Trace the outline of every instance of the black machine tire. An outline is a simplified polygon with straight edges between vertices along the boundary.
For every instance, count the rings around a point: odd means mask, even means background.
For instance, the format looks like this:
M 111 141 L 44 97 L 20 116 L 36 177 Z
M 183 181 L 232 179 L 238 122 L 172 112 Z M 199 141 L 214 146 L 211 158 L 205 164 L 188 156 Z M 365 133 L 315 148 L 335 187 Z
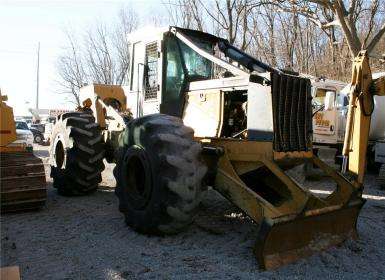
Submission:
M 102 139 L 101 130 L 99 126 L 92 115 L 84 112 L 71 112 L 60 115 L 53 129 L 52 134 L 50 152 L 51 176 L 53 179 L 53 186 L 58 189 L 59 194 L 68 196 L 75 195 L 83 195 L 91 193 L 96 190 L 99 182 L 101 182 L 101 173 L 104 169 L 104 165 L 103 161 L 104 155 L 104 144 Z
M 126 223 L 138 232 L 158 235 L 178 233 L 191 223 L 201 200 L 204 185 L 202 181 L 207 169 L 205 165 L 200 159 L 201 145 L 193 140 L 193 130 L 183 125 L 182 119 L 161 114 L 147 116 L 131 121 L 124 132 L 117 155 L 117 164 L 114 170 L 114 175 L 117 182 L 115 192 L 119 200 L 119 210 L 124 214 Z
M 377 182 L 380 187 L 380 188 L 385 189 L 385 163 L 383 163 L 379 169 L 378 177 L 377 178 Z

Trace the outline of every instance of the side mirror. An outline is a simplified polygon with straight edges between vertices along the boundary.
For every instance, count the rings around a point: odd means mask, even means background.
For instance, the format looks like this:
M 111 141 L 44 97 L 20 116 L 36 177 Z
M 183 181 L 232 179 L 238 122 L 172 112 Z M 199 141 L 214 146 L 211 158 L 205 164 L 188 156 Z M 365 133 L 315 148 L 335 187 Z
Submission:
M 334 108 L 335 96 L 335 92 L 333 91 L 327 91 L 326 94 L 324 101 L 324 110 L 330 110 Z

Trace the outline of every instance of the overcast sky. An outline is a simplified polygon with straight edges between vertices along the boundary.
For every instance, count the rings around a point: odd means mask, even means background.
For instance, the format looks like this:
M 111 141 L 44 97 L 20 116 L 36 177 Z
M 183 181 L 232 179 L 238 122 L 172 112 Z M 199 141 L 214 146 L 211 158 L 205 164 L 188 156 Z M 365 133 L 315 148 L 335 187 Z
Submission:
M 36 84 L 37 47 L 40 41 L 40 108 L 71 108 L 71 104 L 67 102 L 63 95 L 58 94 L 58 87 L 55 81 L 58 79 L 56 67 L 57 58 L 65 43 L 64 29 L 69 26 L 76 32 L 80 33 L 91 26 L 95 19 L 102 18 L 104 22 L 115 22 L 119 9 L 126 5 L 131 5 L 139 15 L 141 19 L 146 18 L 156 10 L 157 13 L 166 13 L 159 0 L 77 0 L 0 0 L 0 85 L 3 94 L 8 95 L 10 105 L 14 107 L 15 115 L 21 115 L 25 113 L 28 107 L 35 107 Z M 147 24 L 142 19 L 141 24 Z

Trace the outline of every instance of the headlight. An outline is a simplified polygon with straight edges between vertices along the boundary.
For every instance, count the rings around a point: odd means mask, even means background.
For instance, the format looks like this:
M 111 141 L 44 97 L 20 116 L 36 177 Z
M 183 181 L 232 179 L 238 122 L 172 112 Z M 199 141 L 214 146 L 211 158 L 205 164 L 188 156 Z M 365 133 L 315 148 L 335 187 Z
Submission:
M 28 140 L 28 139 L 30 135 L 26 134 L 17 134 L 17 140 Z

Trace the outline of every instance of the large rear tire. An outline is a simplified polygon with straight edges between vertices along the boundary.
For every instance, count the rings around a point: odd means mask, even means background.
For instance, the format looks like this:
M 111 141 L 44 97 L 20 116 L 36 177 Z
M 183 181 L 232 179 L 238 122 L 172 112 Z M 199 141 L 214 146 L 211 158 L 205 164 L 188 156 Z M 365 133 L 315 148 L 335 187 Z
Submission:
M 158 114 L 147 116 L 131 121 L 122 135 L 120 146 L 117 155 L 117 164 L 114 170 L 114 174 L 117 182 L 115 192 L 119 200 L 119 210 L 124 214 L 126 223 L 139 232 L 149 234 L 170 234 L 179 232 L 192 223 L 195 212 L 201 200 L 203 186 L 202 181 L 207 169 L 200 158 L 201 145 L 193 140 L 193 129 L 184 126 L 181 119 L 166 115 Z
M 59 194 L 64 195 L 83 195 L 88 194 L 96 190 L 99 182 L 101 182 L 101 173 L 104 168 L 103 160 L 104 154 L 104 144 L 102 140 L 101 130 L 92 115 L 82 112 L 69 112 L 61 115 L 54 127 L 52 133 L 50 152 L 51 176 L 53 179 L 53 186 L 58 189 Z

